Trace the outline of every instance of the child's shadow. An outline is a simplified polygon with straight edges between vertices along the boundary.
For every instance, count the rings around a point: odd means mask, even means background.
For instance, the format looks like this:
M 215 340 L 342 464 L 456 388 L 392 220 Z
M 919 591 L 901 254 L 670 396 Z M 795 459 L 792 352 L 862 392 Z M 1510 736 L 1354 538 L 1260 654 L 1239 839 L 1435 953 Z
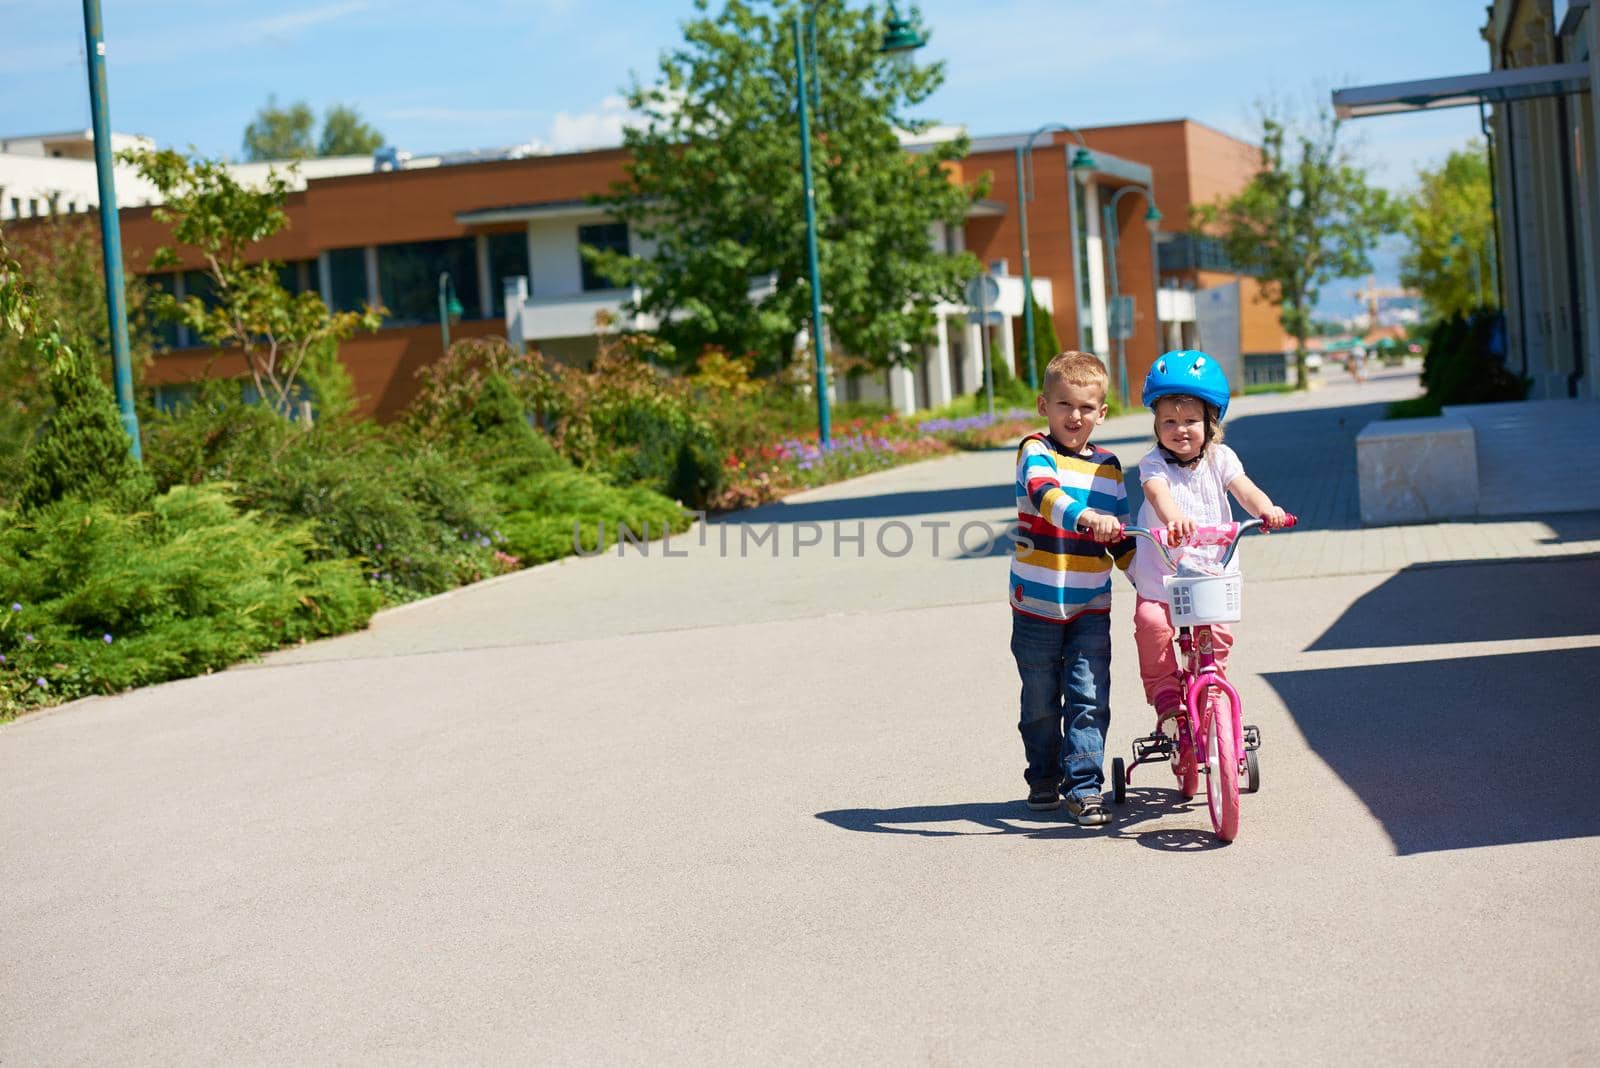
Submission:
M 1195 801 L 1185 801 L 1171 788 L 1128 788 L 1123 805 L 1112 805 L 1113 822 L 1104 828 L 1079 827 L 1063 809 L 1035 813 L 1020 801 L 962 803 L 945 805 L 919 805 L 881 809 L 863 808 L 822 811 L 816 817 L 845 830 L 930 837 L 949 837 L 1016 834 L 1038 839 L 1071 839 L 1105 837 L 1129 839 L 1147 848 L 1170 852 L 1194 852 L 1223 846 L 1211 833 L 1208 822 L 1195 826 Z M 1202 799 L 1199 817 L 1205 821 Z M 1159 821 L 1163 826 L 1145 827 Z

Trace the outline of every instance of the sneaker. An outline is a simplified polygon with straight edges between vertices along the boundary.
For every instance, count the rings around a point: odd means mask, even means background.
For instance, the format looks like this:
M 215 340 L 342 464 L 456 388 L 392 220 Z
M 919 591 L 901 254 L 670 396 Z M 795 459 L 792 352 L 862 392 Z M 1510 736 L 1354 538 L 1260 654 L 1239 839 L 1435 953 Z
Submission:
M 1111 813 L 1106 807 L 1102 796 L 1098 793 L 1069 796 L 1066 800 L 1067 809 L 1070 816 L 1081 826 L 1102 826 L 1111 822 Z
M 1028 808 L 1037 811 L 1044 811 L 1057 809 L 1061 803 L 1058 784 L 1049 783 L 1039 783 L 1031 785 L 1027 801 Z

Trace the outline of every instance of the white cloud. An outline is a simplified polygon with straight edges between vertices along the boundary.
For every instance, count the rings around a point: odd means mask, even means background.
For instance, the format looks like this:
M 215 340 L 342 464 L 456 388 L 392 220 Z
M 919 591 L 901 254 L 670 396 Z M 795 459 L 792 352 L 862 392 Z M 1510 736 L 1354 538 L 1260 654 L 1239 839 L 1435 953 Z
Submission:
M 551 148 L 557 151 L 569 151 L 618 145 L 622 141 L 623 131 L 634 117 L 623 97 L 612 95 L 604 98 L 596 108 L 576 114 L 560 111 L 552 120 L 547 141 Z

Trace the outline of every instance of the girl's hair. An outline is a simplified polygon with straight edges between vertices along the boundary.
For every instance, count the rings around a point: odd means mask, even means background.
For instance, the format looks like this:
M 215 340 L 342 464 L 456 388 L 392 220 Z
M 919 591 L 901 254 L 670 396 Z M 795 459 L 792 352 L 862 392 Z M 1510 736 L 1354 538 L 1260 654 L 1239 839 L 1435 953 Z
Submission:
M 1204 401 L 1196 396 L 1184 394 L 1167 394 L 1155 399 L 1151 406 L 1153 417 L 1153 429 L 1159 444 L 1159 408 L 1165 402 L 1179 402 L 1186 401 L 1198 404 L 1203 408 L 1205 420 L 1205 446 L 1215 443 L 1222 443 L 1224 436 L 1224 429 L 1217 406 Z

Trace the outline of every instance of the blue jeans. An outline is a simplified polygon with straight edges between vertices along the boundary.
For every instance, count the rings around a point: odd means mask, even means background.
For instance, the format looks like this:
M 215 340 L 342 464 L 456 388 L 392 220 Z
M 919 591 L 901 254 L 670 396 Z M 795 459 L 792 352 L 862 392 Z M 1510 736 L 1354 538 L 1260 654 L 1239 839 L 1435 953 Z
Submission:
M 1067 797 L 1100 792 L 1104 781 L 1102 765 L 1109 714 L 1111 644 L 1108 614 L 1087 613 L 1064 625 L 1013 612 L 1012 652 L 1022 681 L 1020 729 L 1027 760 L 1025 777 L 1029 785 L 1058 783 Z

